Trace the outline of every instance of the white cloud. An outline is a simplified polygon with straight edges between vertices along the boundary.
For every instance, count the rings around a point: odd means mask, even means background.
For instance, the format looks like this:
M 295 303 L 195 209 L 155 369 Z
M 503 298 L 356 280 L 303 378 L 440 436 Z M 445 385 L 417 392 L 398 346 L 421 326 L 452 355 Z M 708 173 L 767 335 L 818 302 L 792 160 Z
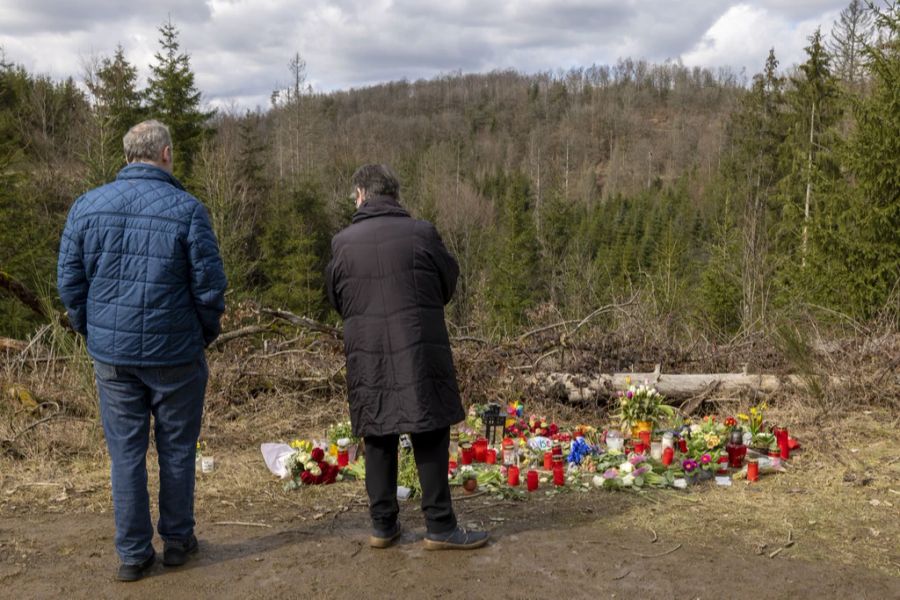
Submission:
M 498 2 L 478 0 L 307 0 L 301 3 L 279 0 L 158 0 L 153 3 L 128 4 L 112 0 L 85 0 L 75 3 L 65 0 L 0 0 L 0 42 L 9 60 L 54 77 L 80 76 L 84 59 L 93 54 L 110 55 L 119 42 L 144 78 L 158 46 L 156 28 L 170 15 L 180 30 L 182 48 L 189 53 L 203 97 L 215 105 L 266 105 L 272 89 L 289 82 L 288 61 L 297 50 L 307 60 L 309 80 L 319 90 L 341 89 L 401 78 L 416 79 L 453 71 L 475 72 L 508 67 L 530 72 L 614 62 L 622 56 L 658 61 L 680 57 L 690 65 L 746 67 L 750 74 L 760 69 L 769 47 L 774 45 L 783 65 L 801 60 L 806 35 L 820 23 L 829 28 L 843 0 L 815 0 L 743 2 L 704 0 L 525 0 Z
M 681 56 L 686 65 L 744 67 L 748 78 L 762 70 L 770 48 L 774 48 L 776 57 L 783 68 L 803 62 L 805 58 L 804 48 L 808 45 L 808 37 L 820 26 L 826 35 L 840 10 L 828 10 L 799 21 L 790 20 L 791 11 L 780 12 L 764 6 L 743 3 L 732 7 L 716 21 L 691 50 Z M 809 9 L 812 4 L 823 4 L 808 1 L 799 3 Z M 763 5 L 774 5 L 775 1 L 759 3 Z

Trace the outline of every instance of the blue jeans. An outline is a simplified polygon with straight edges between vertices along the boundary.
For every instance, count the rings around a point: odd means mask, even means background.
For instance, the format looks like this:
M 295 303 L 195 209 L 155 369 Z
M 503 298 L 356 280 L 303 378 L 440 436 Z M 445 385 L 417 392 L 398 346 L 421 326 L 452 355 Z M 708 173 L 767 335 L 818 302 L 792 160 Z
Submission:
M 150 367 L 144 368 L 116 366 L 94 361 L 95 376 L 99 394 L 101 418 L 111 459 L 111 478 L 116 530 L 115 541 L 116 549 L 123 564 L 139 564 L 155 553 L 151 543 L 153 535 L 147 485 L 146 453 L 148 449 L 151 413 L 154 418 L 154 434 L 158 456 L 160 487 L 158 532 L 164 541 L 185 542 L 193 535 L 194 521 L 195 450 L 200 432 L 204 397 L 209 372 L 204 356 L 191 364 L 170 367 Z

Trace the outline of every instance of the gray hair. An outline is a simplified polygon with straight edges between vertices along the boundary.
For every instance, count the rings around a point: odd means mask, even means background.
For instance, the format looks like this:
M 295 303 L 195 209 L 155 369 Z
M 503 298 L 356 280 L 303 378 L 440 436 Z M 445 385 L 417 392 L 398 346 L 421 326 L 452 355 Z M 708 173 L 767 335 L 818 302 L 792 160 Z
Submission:
M 385 195 L 398 199 L 400 185 L 398 179 L 387 165 L 379 164 L 368 164 L 360 167 L 352 176 L 351 181 L 354 187 L 360 188 L 365 191 L 366 196 L 371 194 L 378 195 Z
M 129 163 L 137 161 L 158 161 L 165 146 L 172 146 L 171 135 L 166 125 L 156 120 L 148 120 L 137 124 L 130 128 L 123 138 L 123 142 L 126 160 Z

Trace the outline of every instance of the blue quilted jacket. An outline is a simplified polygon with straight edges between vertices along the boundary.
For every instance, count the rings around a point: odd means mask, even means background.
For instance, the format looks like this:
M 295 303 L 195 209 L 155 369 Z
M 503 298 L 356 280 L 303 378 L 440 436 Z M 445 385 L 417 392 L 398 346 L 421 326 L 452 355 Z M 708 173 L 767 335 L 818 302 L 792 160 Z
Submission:
M 217 242 L 205 207 L 164 170 L 145 163 L 132 163 L 121 170 L 115 181 L 85 193 L 72 206 L 61 240 L 57 276 L 58 289 L 74 329 L 86 336 L 89 354 L 99 361 L 120 366 L 154 367 L 187 364 L 198 358 L 220 332 L 220 317 L 223 311 L 226 280 Z

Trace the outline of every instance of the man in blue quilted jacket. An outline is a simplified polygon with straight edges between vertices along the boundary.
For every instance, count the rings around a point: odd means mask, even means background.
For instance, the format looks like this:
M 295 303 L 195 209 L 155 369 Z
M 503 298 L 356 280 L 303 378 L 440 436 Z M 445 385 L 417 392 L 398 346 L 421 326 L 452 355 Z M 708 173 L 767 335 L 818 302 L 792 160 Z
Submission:
M 127 164 L 113 182 L 85 193 L 71 208 L 61 241 L 58 266 L 58 289 L 73 328 L 86 337 L 87 349 L 93 359 L 103 426 L 112 464 L 111 477 L 116 529 L 115 543 L 121 562 L 117 575 L 121 581 L 139 580 L 155 561 L 147 479 L 146 459 L 152 414 L 160 482 L 158 531 L 164 543 L 163 564 L 179 567 L 199 548 L 194 532 L 195 447 L 199 436 L 208 372 L 204 350 L 219 334 L 227 279 L 206 208 L 172 175 L 173 153 L 171 137 L 165 125 L 152 119 L 133 126 L 123 139 Z

